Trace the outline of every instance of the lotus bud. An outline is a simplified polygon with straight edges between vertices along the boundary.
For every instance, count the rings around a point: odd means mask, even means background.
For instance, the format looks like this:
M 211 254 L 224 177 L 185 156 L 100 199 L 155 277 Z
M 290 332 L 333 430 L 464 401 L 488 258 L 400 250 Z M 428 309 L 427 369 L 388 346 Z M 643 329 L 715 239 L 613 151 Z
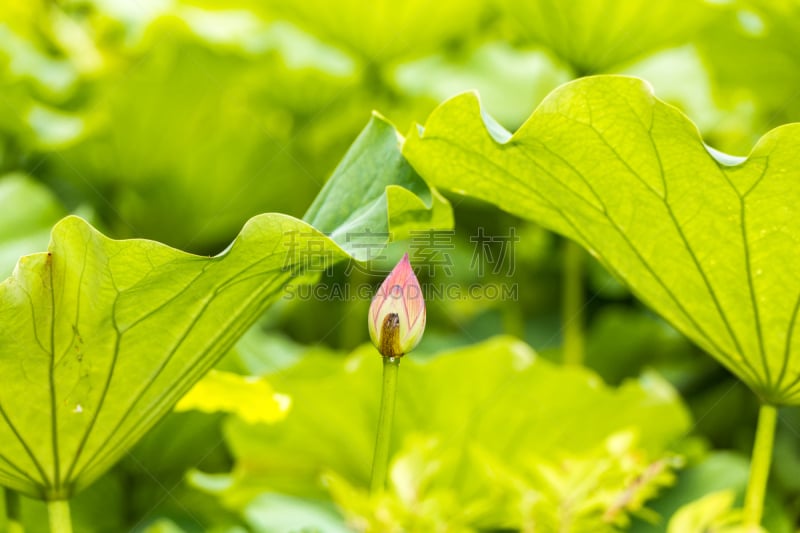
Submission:
M 426 310 L 420 285 L 411 267 L 407 253 L 401 260 L 384 281 L 373 298 L 369 311 L 368 324 L 371 340 L 383 357 L 392 359 L 410 352 L 421 340 L 426 325 Z

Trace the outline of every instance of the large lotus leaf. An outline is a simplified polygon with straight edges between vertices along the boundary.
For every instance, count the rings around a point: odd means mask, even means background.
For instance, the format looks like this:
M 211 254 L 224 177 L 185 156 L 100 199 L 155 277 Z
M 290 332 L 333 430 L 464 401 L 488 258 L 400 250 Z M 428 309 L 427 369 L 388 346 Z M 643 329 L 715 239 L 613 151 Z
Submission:
M 716 11 L 710 3 L 702 0 L 682 0 L 667 2 L 650 2 L 643 0 L 620 2 L 612 0 L 583 0 L 564 2 L 557 0 L 531 0 L 523 2 L 512 0 L 500 0 L 500 6 L 525 37 L 548 47 L 580 73 L 596 73 L 603 72 L 614 66 L 659 48 L 681 43 L 690 38 L 716 15 Z
M 508 486 L 525 486 L 530 500 L 545 501 L 549 511 L 558 512 L 559 505 L 576 510 L 587 504 L 595 516 L 607 500 L 615 501 L 636 476 L 619 475 L 609 439 L 618 443 L 621 435 L 638 435 L 627 462 L 660 459 L 672 441 L 680 437 L 690 428 L 688 415 L 674 391 L 661 380 L 652 376 L 611 389 L 591 372 L 580 368 L 563 368 L 537 357 L 523 342 L 501 336 L 479 344 L 442 353 L 427 362 L 417 362 L 412 355 L 401 364 L 393 441 L 392 498 L 409 516 L 435 510 L 451 521 L 458 515 L 474 525 L 480 520 L 497 527 L 512 519 L 502 513 L 519 494 Z M 266 375 L 272 386 L 292 397 L 293 405 L 286 418 L 279 423 L 252 425 L 234 417 L 225 425 L 226 440 L 237 462 L 233 474 L 225 478 L 195 475 L 194 482 L 211 490 L 216 488 L 230 507 L 246 509 L 254 496 L 270 490 L 308 498 L 322 498 L 326 493 L 319 480 L 324 472 L 333 472 L 361 494 L 352 499 L 335 490 L 334 497 L 354 513 L 356 501 L 366 497 L 380 396 L 380 357 L 370 344 L 356 351 L 347 358 L 323 354 L 308 355 L 293 367 Z M 565 496 L 567 485 L 581 478 L 583 485 L 594 483 L 594 477 L 601 479 L 594 499 Z M 581 476 L 580 465 L 597 464 L 598 457 L 603 466 Z M 564 481 L 564 493 L 555 495 L 549 489 Z M 554 486 L 533 474 L 542 470 Z M 467 505 L 472 509 L 471 518 L 460 512 Z M 434 530 L 423 527 L 416 529 L 404 521 L 407 530 Z M 512 484 L 501 471 L 516 479 Z M 542 498 L 530 498 L 535 490 Z M 434 500 L 449 504 L 440 508 Z
M 37 108 L 36 114 L 21 106 L 17 112 L 33 124 L 38 149 L 52 156 L 40 173 L 55 182 L 69 182 L 69 186 L 94 201 L 117 236 L 146 236 L 189 251 L 209 253 L 230 240 L 249 217 L 270 210 L 299 216 L 313 199 L 353 135 L 362 127 L 370 109 L 352 107 L 352 87 L 357 82 L 353 61 L 341 53 L 321 53 L 324 46 L 283 22 L 270 25 L 246 10 L 208 10 L 172 2 L 153 4 L 143 11 L 118 2 L 103 2 L 85 6 L 94 16 L 68 9 L 59 16 L 87 33 L 81 37 L 88 43 L 103 43 L 103 69 L 79 79 L 80 102 L 57 108 Z M 77 132 L 58 141 L 57 132 L 68 129 L 70 117 Z M 55 129 L 53 125 L 61 115 L 63 126 Z M 107 34 L 114 27 L 112 40 Z
M 299 155 L 298 146 L 305 138 L 294 133 L 290 116 L 280 108 L 257 98 L 259 88 L 253 73 L 255 66 L 240 58 L 224 56 L 197 44 L 174 38 L 141 57 L 134 68 L 103 77 L 93 85 L 92 134 L 60 150 L 52 159 L 55 176 L 67 181 L 89 199 L 101 194 L 106 200 L 99 203 L 116 234 L 126 236 L 146 236 L 179 247 L 206 252 L 229 240 L 245 219 L 261 212 L 278 210 L 299 216 L 320 188 L 325 170 L 318 167 L 319 159 Z M 336 160 L 325 158 L 327 165 Z
M 800 172 L 795 158 L 800 148 L 800 124 L 788 125 L 771 131 L 758 142 L 747 159 L 735 158 L 707 149 L 693 124 L 680 112 L 655 98 L 646 83 L 634 78 L 603 76 L 579 80 L 555 90 L 513 136 L 492 123 L 488 131 L 476 97 L 467 93 L 444 104 L 431 115 L 423 133 L 415 133 L 405 144 L 405 154 L 422 175 L 440 186 L 480 198 L 572 238 L 593 253 L 651 307 L 735 373 L 767 402 L 800 404 L 800 336 L 795 326 L 800 308 L 800 245 Z
M 342 247 L 355 249 L 354 257 L 365 257 L 357 245 L 359 233 L 392 231 L 392 220 L 401 220 L 405 228 L 416 218 L 424 228 L 433 216 L 424 211 L 425 200 L 411 201 L 409 190 L 420 191 L 421 181 L 400 164 L 399 140 L 393 127 L 378 118 L 372 120 L 345 159 L 353 163 L 347 170 L 364 180 L 357 188 L 351 178 L 337 171 L 325 193 L 329 200 L 357 191 L 363 203 L 381 205 L 355 220 L 350 212 L 315 218 L 330 231 L 337 221 L 347 224 L 352 233 L 340 235 L 338 243 L 304 221 L 282 214 L 263 214 L 249 220 L 227 251 L 215 257 L 195 256 L 149 240 L 110 240 L 77 216 L 65 218 L 54 227 L 48 252 L 21 257 L 12 276 L 0 284 L 0 373 L 5 381 L 0 393 L 0 483 L 46 500 L 67 497 L 94 480 L 144 434 L 233 344 L 290 282 L 309 282 L 320 268 L 351 257 Z M 374 180 L 383 185 L 362 194 Z M 429 202 L 430 207 L 447 210 L 448 205 Z M 338 192 L 336 183 L 349 188 Z M 436 194 L 427 190 L 429 201 Z M 392 201 L 394 194 L 404 201 Z
M 404 2 L 395 2 L 391 0 L 349 0 L 333 3 L 322 0 L 299 2 L 288 0 L 269 0 L 266 4 L 266 9 L 291 20 L 318 37 L 331 42 L 346 49 L 358 57 L 375 64 L 409 56 L 422 56 L 439 50 L 442 45 L 469 32 L 477 27 L 486 6 L 482 0 L 446 0 L 432 4 L 423 0 L 408 0 Z

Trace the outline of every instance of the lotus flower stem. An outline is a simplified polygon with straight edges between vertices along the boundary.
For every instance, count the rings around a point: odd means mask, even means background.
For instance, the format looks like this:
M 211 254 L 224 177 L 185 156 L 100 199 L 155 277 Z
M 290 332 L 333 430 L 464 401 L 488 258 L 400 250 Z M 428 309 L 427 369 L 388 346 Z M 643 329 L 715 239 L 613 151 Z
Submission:
M 69 500 L 52 500 L 47 502 L 50 527 L 50 533 L 72 533 L 72 526 L 71 522 Z
M 387 475 L 392 428 L 395 408 L 395 401 L 400 359 L 416 347 L 423 334 L 426 321 L 426 311 L 421 288 L 409 262 L 408 254 L 405 254 L 382 284 L 371 303 L 368 315 L 368 327 L 371 339 L 381 356 L 383 364 L 382 392 L 370 487 L 371 494 L 380 494 L 384 489 Z
M 400 357 L 383 357 L 383 368 L 382 392 L 377 433 L 374 451 L 370 489 L 371 494 L 378 494 L 384 491 L 388 468 L 391 437 L 394 415 L 397 383 L 400 361 Z
M 583 310 L 585 305 L 583 290 L 583 274 L 584 254 L 582 248 L 572 241 L 566 241 L 564 251 L 564 276 L 562 296 L 563 361 L 565 364 L 582 365 L 584 358 Z
M 20 509 L 20 502 L 19 495 L 16 491 L 6 488 L 5 491 L 5 504 L 7 520 L 7 524 L 6 531 L 9 533 L 24 533 L 24 527 L 22 523 Z
M 745 498 L 744 520 L 746 526 L 759 526 L 761 522 L 767 485 L 771 463 L 777 418 L 777 407 L 767 404 L 762 404 L 759 412 L 756 436 L 751 462 L 749 478 Z

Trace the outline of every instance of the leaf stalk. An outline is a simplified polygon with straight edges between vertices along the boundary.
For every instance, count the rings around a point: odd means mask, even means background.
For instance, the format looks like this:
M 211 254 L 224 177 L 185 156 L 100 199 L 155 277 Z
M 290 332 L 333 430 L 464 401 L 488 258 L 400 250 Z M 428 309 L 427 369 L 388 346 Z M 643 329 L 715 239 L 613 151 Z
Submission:
M 562 319 L 563 341 L 563 363 L 571 365 L 582 365 L 584 361 L 585 342 L 584 337 L 584 320 L 583 313 L 585 305 L 584 298 L 583 273 L 584 259 L 583 250 L 575 243 L 571 241 L 565 241 L 563 264 L 563 273 L 564 277 L 562 293 Z
M 24 533 L 24 528 L 21 517 L 20 502 L 19 494 L 11 489 L 5 488 L 5 505 L 7 522 L 6 525 L 6 531 L 9 533 Z
M 746 526 L 760 526 L 762 518 L 767 485 L 771 463 L 777 419 L 777 407 L 765 403 L 760 407 L 755 441 L 752 455 L 749 478 L 745 497 L 744 520 Z
M 50 528 L 50 533 L 72 533 L 72 527 L 69 502 L 68 500 L 52 500 L 47 502 Z

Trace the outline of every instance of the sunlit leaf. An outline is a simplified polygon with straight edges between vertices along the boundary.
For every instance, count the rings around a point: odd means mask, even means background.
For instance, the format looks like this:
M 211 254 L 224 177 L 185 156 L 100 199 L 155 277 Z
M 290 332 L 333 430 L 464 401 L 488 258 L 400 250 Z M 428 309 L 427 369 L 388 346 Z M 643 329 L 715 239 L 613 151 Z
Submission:
M 479 0 L 443 1 L 433 4 L 420 0 L 410 0 L 400 3 L 384 0 L 348 0 L 332 4 L 323 0 L 296 2 L 289 0 L 271 0 L 267 3 L 268 9 L 295 22 L 305 29 L 367 62 L 374 63 L 410 56 L 416 56 L 435 51 L 444 43 L 476 28 L 485 9 L 485 3 Z
M 404 151 L 422 176 L 445 188 L 480 198 L 578 241 L 630 287 L 641 299 L 735 373 L 767 402 L 800 404 L 800 336 L 796 324 L 800 307 L 800 273 L 791 266 L 800 263 L 800 181 L 795 158 L 800 145 L 800 125 L 788 125 L 764 135 L 746 160 L 707 150 L 692 123 L 678 111 L 656 99 L 645 82 L 632 78 L 603 76 L 579 80 L 555 90 L 513 136 L 483 116 L 476 96 L 468 94 L 445 103 L 431 115 L 424 130 L 407 140 Z
M 0 370 L 6 383 L 0 393 L 0 482 L 28 494 L 47 499 L 67 498 L 105 471 L 163 415 L 233 344 L 290 283 L 312 281 L 322 267 L 351 257 L 341 246 L 357 248 L 358 237 L 348 233 L 329 238 L 306 222 L 281 214 L 262 214 L 250 220 L 225 252 L 214 257 L 195 256 L 149 240 L 110 240 L 79 217 L 66 217 L 54 227 L 48 252 L 21 257 L 12 276 L 0 284 Z M 406 173 L 372 164 L 377 159 L 397 161 L 399 149 L 395 131 L 376 118 L 363 134 L 369 139 L 375 127 L 393 140 L 373 147 L 370 156 L 347 155 L 355 161 L 349 170 L 369 184 L 380 171 L 383 186 L 372 192 L 379 197 L 386 186 L 404 195 L 406 202 L 385 202 L 351 225 L 352 231 L 367 232 L 377 219 L 390 231 L 395 218 L 407 225 L 418 219 L 423 229 L 431 216 L 404 189 L 419 190 L 424 183 Z M 352 186 L 352 178 L 336 172 L 327 194 L 332 194 L 339 179 Z M 356 155 L 367 147 L 357 143 L 353 149 Z
M 566 2 L 555 0 L 533 0 L 522 2 L 511 0 L 502 0 L 500 4 L 512 23 L 529 39 L 544 44 L 581 74 L 595 74 L 641 55 L 669 45 L 678 44 L 691 37 L 714 17 L 716 11 L 704 0 L 684 0 L 654 3 L 643 0 L 620 2 L 609 0 L 585 0 Z
M 639 448 L 631 432 L 622 432 L 610 436 L 595 448 L 576 455 L 563 453 L 551 460 L 534 454 L 524 462 L 509 464 L 501 457 L 494 457 L 472 443 L 463 450 L 455 449 L 439 439 L 410 440 L 396 456 L 392 465 L 390 490 L 383 494 L 373 495 L 336 474 L 327 474 L 324 480 L 354 530 L 361 532 L 398 532 L 411 530 L 461 532 L 501 528 L 507 529 L 557 531 L 567 533 L 615 533 L 628 526 L 630 513 L 655 514 L 643 507 L 661 488 L 672 483 L 674 463 L 666 456 L 653 461 Z
M 288 396 L 275 392 L 264 378 L 244 376 L 234 373 L 212 370 L 191 389 L 176 405 L 176 411 L 186 411 L 195 410 L 207 413 L 225 412 L 235 414 L 248 423 L 270 423 L 284 418 L 290 406 L 291 400 Z
M 410 357 L 403 361 L 399 380 L 394 447 L 404 450 L 395 454 L 391 477 L 394 494 L 390 506 L 401 516 L 424 518 L 426 511 L 455 522 L 499 526 L 522 522 L 519 499 L 526 490 L 548 491 L 548 513 L 567 501 L 565 493 L 547 489 L 540 477 L 547 468 L 557 477 L 588 480 L 589 474 L 579 472 L 600 457 L 603 466 L 592 472 L 595 482 L 605 487 L 605 510 L 617 503 L 633 478 L 645 471 L 644 458 L 660 459 L 668 445 L 688 430 L 688 416 L 671 387 L 656 378 L 628 382 L 618 388 L 608 388 L 591 372 L 574 368 L 561 368 L 535 356 L 525 344 L 509 338 L 496 338 L 478 345 L 446 352 L 422 364 Z M 338 357 L 311 354 L 294 367 L 266 376 L 276 388 L 292 396 L 293 406 L 286 419 L 274 425 L 248 425 L 232 417 L 226 424 L 227 442 L 238 463 L 221 495 L 232 507 L 243 508 L 260 493 L 271 490 L 307 497 L 323 497 L 327 492 L 319 482 L 325 471 L 340 479 L 338 497 L 350 512 L 372 508 L 367 492 L 380 385 L 380 358 L 372 346 L 365 346 L 344 360 Z M 600 521 L 602 512 L 587 499 L 573 504 Z M 643 467 L 634 476 L 620 465 Z M 630 448 L 613 443 L 627 442 Z
M 724 533 L 757 533 L 766 531 L 759 527 L 747 527 L 736 524 L 741 522 L 741 512 L 737 513 L 733 508 L 735 494 L 731 491 L 722 491 L 710 494 L 688 504 L 680 509 L 670 521 L 667 533 L 703 533 L 709 531 Z

